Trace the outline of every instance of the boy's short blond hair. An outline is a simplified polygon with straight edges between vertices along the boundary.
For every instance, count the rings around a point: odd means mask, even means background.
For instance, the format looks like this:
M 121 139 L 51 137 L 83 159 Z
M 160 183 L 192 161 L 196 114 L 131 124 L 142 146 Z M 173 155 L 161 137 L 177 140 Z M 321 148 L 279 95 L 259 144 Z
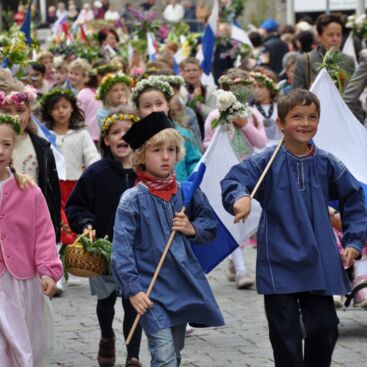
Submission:
M 85 77 L 89 80 L 89 76 L 91 71 L 91 67 L 89 63 L 86 60 L 79 58 L 71 62 L 68 68 L 68 71 L 75 70 L 81 71 L 79 70 L 81 70 Z
M 42 63 L 44 59 L 49 58 L 53 60 L 54 60 L 54 56 L 51 52 L 47 50 L 44 50 L 40 52 L 37 56 L 37 61 Z
M 54 62 L 54 66 L 55 70 L 60 70 L 66 72 L 68 71 L 68 68 L 69 66 L 62 56 L 57 56 L 59 57 L 55 57 Z
M 146 149 L 151 146 L 156 145 L 160 145 L 168 141 L 172 141 L 176 146 L 176 162 L 178 162 L 184 158 L 185 152 L 184 145 L 184 141 L 183 137 L 179 134 L 177 130 L 173 128 L 169 128 L 161 131 L 155 135 L 139 148 L 132 153 L 132 166 L 135 171 L 145 171 L 144 161 L 145 153 Z

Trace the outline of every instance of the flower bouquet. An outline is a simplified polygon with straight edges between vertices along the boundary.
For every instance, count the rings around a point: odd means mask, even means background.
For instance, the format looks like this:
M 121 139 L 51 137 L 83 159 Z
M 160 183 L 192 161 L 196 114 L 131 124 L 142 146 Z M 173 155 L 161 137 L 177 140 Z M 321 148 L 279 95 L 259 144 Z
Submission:
M 212 121 L 212 127 L 214 128 L 225 123 L 230 123 L 237 119 L 245 119 L 249 117 L 251 113 L 248 104 L 239 102 L 234 93 L 220 89 L 214 92 L 217 99 L 217 105 L 220 114 L 219 118 Z
M 362 39 L 366 39 L 367 37 L 367 23 L 366 14 L 363 14 L 358 16 L 356 15 L 352 15 L 348 16 L 346 26 L 346 28 L 350 28 L 355 36 L 357 36 Z
M 318 67 L 318 72 L 323 68 L 325 68 L 336 85 L 340 93 L 342 93 L 344 86 L 346 82 L 350 77 L 345 70 L 341 67 L 342 63 L 342 53 L 338 51 L 332 50 L 334 49 L 329 49 L 325 54 L 323 58 L 322 62 Z

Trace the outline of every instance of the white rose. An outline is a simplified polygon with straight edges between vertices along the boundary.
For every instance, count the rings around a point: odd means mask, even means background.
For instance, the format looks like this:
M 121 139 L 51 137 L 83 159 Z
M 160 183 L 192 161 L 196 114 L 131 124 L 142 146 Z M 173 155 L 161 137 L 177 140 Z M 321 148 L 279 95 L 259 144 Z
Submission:
M 215 92 L 214 93 L 214 94 L 217 98 L 217 104 L 219 111 L 225 111 L 233 105 L 237 100 L 233 93 L 231 92 L 225 91 L 220 89 Z

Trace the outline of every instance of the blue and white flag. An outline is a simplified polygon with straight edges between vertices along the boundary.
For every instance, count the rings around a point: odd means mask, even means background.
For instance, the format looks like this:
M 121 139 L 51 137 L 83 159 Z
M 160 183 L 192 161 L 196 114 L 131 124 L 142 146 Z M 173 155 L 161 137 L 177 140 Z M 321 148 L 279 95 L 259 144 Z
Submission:
M 235 40 L 242 43 L 249 45 L 252 49 L 253 47 L 252 43 L 247 34 L 239 25 L 237 22 L 233 22 L 231 26 L 231 39 Z
M 25 16 L 25 18 L 20 28 L 20 31 L 23 32 L 26 38 L 26 44 L 29 45 L 30 45 L 32 41 L 31 34 L 31 8 L 33 0 L 30 0 L 30 1 L 27 12 Z
M 242 243 L 256 232 L 260 218 L 261 210 L 260 206 L 256 200 L 252 200 L 252 207 L 250 215 L 245 223 L 234 224 L 234 217 L 224 210 L 222 202 L 220 182 L 229 171 L 232 166 L 240 162 L 233 150 L 226 126 L 222 125 L 217 128 L 213 137 L 211 143 L 198 164 L 198 168 L 203 162 L 206 166 L 206 171 L 200 186 L 201 190 L 205 193 L 211 206 L 217 217 L 217 236 L 213 243 L 196 245 L 192 242 L 192 248 L 202 267 L 205 273 L 208 273 L 231 253 Z
M 362 185 L 367 198 L 367 131 L 349 109 L 343 100 L 334 83 L 325 69 L 322 69 L 315 80 L 310 89 L 319 98 L 321 107 L 321 114 L 317 133 L 313 139 L 317 146 L 331 153 L 341 160 L 353 175 Z
M 149 61 L 152 62 L 156 61 L 156 51 L 154 45 L 154 35 L 150 32 L 148 32 L 147 35 L 147 44 L 149 57 Z
M 202 50 L 204 59 L 201 64 L 201 67 L 205 74 L 208 75 L 212 72 L 212 65 L 215 45 L 218 17 L 219 10 L 218 1 L 214 0 L 212 12 L 208 20 L 208 24 L 207 24 L 202 42 Z
M 47 128 L 36 116 L 32 114 L 32 121 L 36 124 L 38 131 L 39 136 L 40 136 L 50 142 L 50 146 L 53 152 L 54 157 L 55 159 L 56 167 L 59 179 L 62 180 L 66 180 L 65 162 L 63 154 L 60 152 L 56 145 L 56 137 L 54 133 L 48 129 Z

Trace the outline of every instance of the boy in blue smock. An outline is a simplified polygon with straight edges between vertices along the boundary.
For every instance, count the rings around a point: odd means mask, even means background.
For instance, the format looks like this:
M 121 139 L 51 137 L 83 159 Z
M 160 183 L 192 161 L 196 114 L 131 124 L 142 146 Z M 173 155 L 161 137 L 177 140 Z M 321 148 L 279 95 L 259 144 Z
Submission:
M 191 248 L 189 240 L 201 243 L 211 242 L 216 234 L 216 220 L 204 194 L 199 190 L 195 192 L 185 214 L 180 212 L 183 205 L 183 199 L 179 184 L 175 177 L 174 166 L 183 156 L 183 137 L 172 127 L 165 112 L 153 112 L 132 126 L 123 137 L 133 150 L 132 162 L 138 178 L 138 184 L 123 193 L 116 213 L 113 242 L 112 261 L 113 273 L 125 297 L 129 299 L 136 311 L 142 316 L 141 321 L 144 330 L 147 335 L 152 367 L 164 366 L 169 367 L 176 367 L 180 365 L 180 352 L 184 345 L 186 324 L 190 323 L 196 327 L 215 326 L 223 326 L 223 318 L 204 274 Z M 172 229 L 177 232 L 149 299 L 146 292 Z
M 263 210 L 258 230 L 257 263 L 256 278 L 258 293 L 264 294 L 265 310 L 268 321 L 270 339 L 273 349 L 276 367 L 322 367 L 330 366 L 332 354 L 338 335 L 338 321 L 332 295 L 344 294 L 350 290 L 349 282 L 333 234 L 328 209 L 329 200 L 339 200 L 343 226 L 343 255 L 346 265 L 351 265 L 361 252 L 367 237 L 367 224 L 365 203 L 362 188 L 342 163 L 329 153 L 317 148 L 310 140 L 316 135 L 320 113 L 319 99 L 307 90 L 296 89 L 279 99 L 277 125 L 284 135 L 284 143 L 269 170 L 255 197 L 260 203 Z M 260 153 L 252 155 L 245 161 L 233 167 L 221 183 L 223 203 L 227 211 L 235 215 L 235 222 L 246 219 L 251 209 L 251 200 L 249 196 L 275 149 L 271 147 Z M 303 351 L 300 314 L 304 324 L 306 333 Z

